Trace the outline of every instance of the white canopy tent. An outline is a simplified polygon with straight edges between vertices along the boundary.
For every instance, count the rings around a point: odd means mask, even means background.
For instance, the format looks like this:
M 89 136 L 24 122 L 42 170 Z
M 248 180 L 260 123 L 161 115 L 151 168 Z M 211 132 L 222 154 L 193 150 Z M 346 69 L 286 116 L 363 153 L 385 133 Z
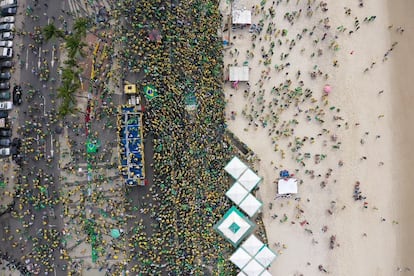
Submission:
M 252 235 L 244 241 L 241 245 L 241 249 L 242 247 L 250 256 L 254 257 L 261 249 L 264 245 L 256 236 Z
M 240 183 L 236 182 L 235 182 L 230 189 L 226 192 L 226 196 L 231 200 L 237 205 L 239 205 L 242 200 L 246 198 L 246 197 L 249 193 Z
M 228 210 L 224 216 L 214 227 L 217 231 L 227 239 L 235 246 L 239 244 L 243 238 L 247 236 L 254 228 L 254 224 L 248 219 L 234 206 Z
M 272 276 L 272 274 L 266 270 L 264 270 L 262 274 L 259 275 L 261 276 Z
M 267 268 L 273 262 L 277 255 L 271 250 L 266 246 L 265 246 L 256 254 L 255 258 L 263 267 Z
M 249 81 L 249 67 L 247 66 L 230 66 L 229 69 L 229 81 Z
M 243 186 L 250 192 L 261 180 L 261 178 L 249 168 L 239 177 L 238 182 Z
M 288 194 L 294 194 L 298 193 L 297 179 L 291 178 L 287 179 L 279 179 L 278 184 L 278 193 L 279 195 Z
M 232 23 L 235 24 L 251 24 L 251 12 L 250 10 L 242 9 L 234 9 L 232 12 Z
M 251 194 L 249 193 L 242 201 L 239 205 L 239 206 L 249 217 L 253 217 L 259 210 L 262 206 L 262 202 L 261 202 L 257 199 Z
M 225 171 L 231 175 L 234 179 L 238 179 L 248 167 L 237 157 L 236 156 L 224 167 Z
M 246 265 L 251 259 L 251 256 L 244 250 L 240 247 L 232 254 L 231 258 L 230 256 L 230 261 L 238 267 L 238 268 L 243 269 Z
M 264 267 L 259 264 L 255 259 L 253 259 L 243 268 L 243 272 L 249 276 L 257 276 L 261 274 L 264 270 Z

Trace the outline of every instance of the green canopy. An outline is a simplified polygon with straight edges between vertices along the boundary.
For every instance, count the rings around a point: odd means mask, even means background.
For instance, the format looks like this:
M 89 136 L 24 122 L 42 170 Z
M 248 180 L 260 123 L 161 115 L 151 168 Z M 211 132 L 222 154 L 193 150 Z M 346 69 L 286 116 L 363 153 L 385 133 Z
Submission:
M 94 139 L 92 139 L 94 140 L 88 139 L 86 145 L 87 149 L 87 153 L 96 153 L 98 150 L 100 146 L 100 142 L 98 140 Z
M 111 229 L 111 236 L 116 239 L 120 237 L 120 235 L 121 235 L 119 230 L 117 229 Z
M 150 100 L 155 97 L 157 96 L 157 91 L 155 87 L 151 85 L 147 85 L 144 87 L 144 91 L 145 97 L 149 100 Z

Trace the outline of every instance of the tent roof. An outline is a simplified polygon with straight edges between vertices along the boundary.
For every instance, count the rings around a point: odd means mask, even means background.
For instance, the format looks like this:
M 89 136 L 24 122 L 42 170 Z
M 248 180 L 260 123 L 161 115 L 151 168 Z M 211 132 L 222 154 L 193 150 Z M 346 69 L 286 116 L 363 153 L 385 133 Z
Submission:
M 278 184 L 278 194 L 296 194 L 298 191 L 297 183 L 297 179 L 291 178 L 287 179 L 279 179 Z
M 236 182 L 235 182 L 231 188 L 226 192 L 226 196 L 236 204 L 238 205 L 248 194 L 249 193 L 240 183 Z
M 230 66 L 229 69 L 229 81 L 249 81 L 249 67 L 247 66 Z
M 251 24 L 251 11 L 243 9 L 244 10 L 237 10 L 237 9 L 232 11 L 232 23 L 235 24 Z
M 230 261 L 238 267 L 238 268 L 243 269 L 247 263 L 251 260 L 251 256 L 244 250 L 240 247 L 232 254 L 231 258 L 230 256 Z
M 259 275 L 262 276 L 272 276 L 272 275 L 269 271 L 265 270 L 264 270 L 262 274 Z
M 259 275 L 263 272 L 264 268 L 254 259 L 253 259 L 243 268 L 243 272 L 249 276 L 255 276 Z
M 261 208 L 262 204 L 262 203 L 251 194 L 249 193 L 238 206 L 250 217 L 254 216 L 259 210 Z
M 261 178 L 249 168 L 239 177 L 238 182 L 246 188 L 249 192 L 260 182 Z
M 238 179 L 243 172 L 248 168 L 239 158 L 235 156 L 225 167 L 225 171 L 231 175 L 234 179 Z
M 259 252 L 264 245 L 256 236 L 252 235 L 241 245 L 241 249 L 242 248 L 253 257 Z
M 265 246 L 256 254 L 255 258 L 262 266 L 266 268 L 266 267 L 270 266 L 270 265 L 276 257 L 277 255 L 271 250 L 266 246 Z
M 235 246 L 237 246 L 241 240 L 251 232 L 254 228 L 254 224 L 249 220 L 234 206 L 229 209 L 221 220 L 216 224 L 214 228 L 227 239 Z

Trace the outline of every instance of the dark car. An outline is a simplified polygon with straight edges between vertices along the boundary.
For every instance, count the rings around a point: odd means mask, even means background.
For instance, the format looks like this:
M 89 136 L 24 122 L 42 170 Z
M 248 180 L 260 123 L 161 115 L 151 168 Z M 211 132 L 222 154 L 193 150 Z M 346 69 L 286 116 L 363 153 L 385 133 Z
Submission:
M 8 138 L 1 138 L 0 141 L 0 146 L 3 147 L 9 147 L 11 143 L 11 140 Z
M 1 15 L 4 16 L 15 15 L 17 12 L 17 7 L 6 7 L 8 8 L 3 8 L 1 11 Z
M 0 82 L 0 90 L 3 90 L 10 89 L 10 83 L 8 82 Z
M 10 60 L 7 60 L 0 62 L 0 67 L 3 68 L 9 68 L 13 67 L 14 63 Z
M 20 85 L 16 85 L 15 87 L 14 85 L 13 92 L 13 104 L 18 105 L 20 105 L 22 102 L 22 90 Z
M 0 118 L 8 118 L 8 111 L 4 110 L 1 110 L 0 113 Z
M 12 130 L 10 129 L 0 129 L 0 137 L 11 137 L 12 135 Z
M 9 80 L 11 77 L 11 73 L 9 72 L 1 72 L 0 75 L 0 79 L 5 80 Z
M 7 101 L 10 100 L 11 96 L 10 92 L 8 91 L 4 91 L 0 92 L 0 100 L 5 101 L 3 100 Z

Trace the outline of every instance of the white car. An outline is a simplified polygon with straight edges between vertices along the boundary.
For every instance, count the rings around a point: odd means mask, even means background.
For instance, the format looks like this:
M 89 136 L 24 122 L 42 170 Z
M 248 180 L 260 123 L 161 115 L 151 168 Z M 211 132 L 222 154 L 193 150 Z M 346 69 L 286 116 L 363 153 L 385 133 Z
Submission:
M 13 56 L 13 52 L 12 48 L 2 47 L 0 47 L 0 58 L 12 58 Z
M 13 41 L 0 41 L 0 47 L 4 47 L 11 48 L 13 47 Z
M 5 23 L 14 23 L 15 21 L 15 17 L 13 16 L 7 16 L 0 18 L 0 24 Z
M 7 101 L 5 102 L 0 102 L 0 110 L 11 110 L 13 106 L 13 105 L 11 101 Z
M 10 148 L 0 148 L 0 156 L 9 156 L 10 154 Z
M 4 0 L 0 2 L 0 7 L 9 6 L 17 5 L 17 0 Z
M 3 40 L 13 40 L 14 36 L 15 35 L 11 32 L 2 32 L 4 33 L 0 33 L 0 39 Z

